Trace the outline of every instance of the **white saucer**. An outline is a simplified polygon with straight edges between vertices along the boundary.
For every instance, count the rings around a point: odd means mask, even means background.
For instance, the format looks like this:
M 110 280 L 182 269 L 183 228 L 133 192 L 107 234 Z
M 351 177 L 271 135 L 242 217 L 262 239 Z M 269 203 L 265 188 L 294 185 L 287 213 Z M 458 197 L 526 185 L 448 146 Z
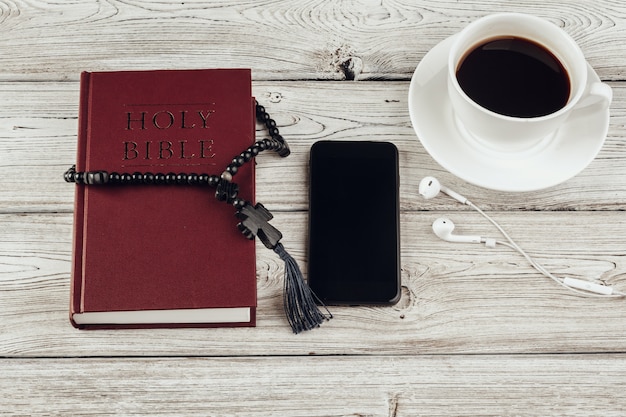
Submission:
M 414 72 L 410 86 L 408 100 L 410 117 L 417 136 L 428 153 L 446 170 L 470 183 L 483 187 L 500 191 L 519 192 L 539 190 L 559 184 L 578 174 L 596 157 L 605 140 L 609 124 L 609 109 L 594 105 L 575 111 L 558 131 L 539 146 L 520 153 L 503 153 L 481 146 L 473 139 L 462 133 L 457 127 L 447 93 L 447 56 L 454 36 L 443 41 L 426 54 Z M 600 79 L 589 65 L 589 83 Z

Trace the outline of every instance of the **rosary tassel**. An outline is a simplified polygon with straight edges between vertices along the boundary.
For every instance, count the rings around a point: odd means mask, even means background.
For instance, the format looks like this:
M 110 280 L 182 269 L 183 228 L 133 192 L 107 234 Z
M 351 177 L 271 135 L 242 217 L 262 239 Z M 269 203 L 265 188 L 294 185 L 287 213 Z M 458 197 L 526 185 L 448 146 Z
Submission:
M 325 320 L 332 319 L 332 314 L 313 292 L 304 280 L 303 274 L 294 258 L 288 253 L 279 241 L 283 238 L 281 232 L 268 222 L 274 217 L 260 202 L 253 206 L 248 202 L 242 202 L 236 216 L 242 221 L 236 226 L 247 238 L 252 239 L 256 236 L 268 249 L 272 249 L 285 263 L 285 271 L 283 293 L 283 307 L 289 323 L 295 334 L 318 327 Z M 316 303 L 317 302 L 325 307 L 327 314 L 321 313 Z M 222 187 L 218 185 L 218 193 Z
M 304 281 L 303 275 L 296 261 L 285 249 L 280 242 L 273 249 L 285 263 L 285 272 L 283 294 L 283 304 L 285 313 L 292 329 L 295 334 L 312 329 L 319 326 L 323 321 L 331 319 L 333 316 Z M 322 313 L 318 307 L 316 301 L 323 305 L 326 310 L 327 314 Z

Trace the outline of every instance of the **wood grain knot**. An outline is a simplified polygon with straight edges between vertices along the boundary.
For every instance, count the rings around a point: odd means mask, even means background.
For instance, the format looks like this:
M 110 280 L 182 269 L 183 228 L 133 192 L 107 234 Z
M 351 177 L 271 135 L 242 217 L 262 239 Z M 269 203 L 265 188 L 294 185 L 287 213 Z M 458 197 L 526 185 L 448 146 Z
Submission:
M 318 69 L 325 72 L 330 70 L 332 72 L 340 74 L 341 79 L 350 81 L 357 80 L 363 69 L 363 62 L 362 58 L 358 57 L 352 47 L 346 44 L 340 44 L 340 45 L 328 48 L 318 54 L 321 64 Z

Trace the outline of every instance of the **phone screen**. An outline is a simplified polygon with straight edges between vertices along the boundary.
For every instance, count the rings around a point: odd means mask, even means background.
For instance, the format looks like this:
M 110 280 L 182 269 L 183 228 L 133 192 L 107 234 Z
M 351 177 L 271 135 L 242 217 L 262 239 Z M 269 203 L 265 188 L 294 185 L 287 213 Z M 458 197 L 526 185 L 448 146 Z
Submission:
M 310 190 L 308 283 L 324 304 L 395 304 L 400 298 L 399 197 L 399 173 L 397 148 L 389 142 L 375 142 L 319 141 L 312 146 L 310 156 Z

